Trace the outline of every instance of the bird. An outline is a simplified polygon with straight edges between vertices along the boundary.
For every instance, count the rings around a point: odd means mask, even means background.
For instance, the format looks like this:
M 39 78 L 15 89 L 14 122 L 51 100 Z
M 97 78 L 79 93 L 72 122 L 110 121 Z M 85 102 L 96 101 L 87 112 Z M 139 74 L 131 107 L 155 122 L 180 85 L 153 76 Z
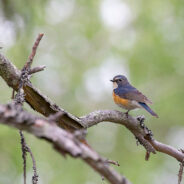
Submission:
M 127 110 L 125 113 L 128 119 L 128 115 L 129 111 L 138 108 L 143 108 L 153 116 L 157 117 L 158 119 L 158 115 L 146 104 L 152 104 L 152 102 L 144 95 L 129 83 L 128 79 L 123 75 L 117 75 L 111 80 L 109 81 L 113 82 L 113 98 L 115 103 L 122 108 L 126 109 Z

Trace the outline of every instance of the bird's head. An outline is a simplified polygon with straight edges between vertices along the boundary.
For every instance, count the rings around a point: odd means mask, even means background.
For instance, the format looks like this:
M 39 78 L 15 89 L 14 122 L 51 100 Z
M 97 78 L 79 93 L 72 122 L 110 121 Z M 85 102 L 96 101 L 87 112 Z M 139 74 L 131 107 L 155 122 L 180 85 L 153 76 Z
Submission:
M 113 82 L 113 87 L 115 90 L 115 88 L 123 86 L 129 83 L 126 77 L 122 75 L 117 75 L 111 80 L 109 81 Z

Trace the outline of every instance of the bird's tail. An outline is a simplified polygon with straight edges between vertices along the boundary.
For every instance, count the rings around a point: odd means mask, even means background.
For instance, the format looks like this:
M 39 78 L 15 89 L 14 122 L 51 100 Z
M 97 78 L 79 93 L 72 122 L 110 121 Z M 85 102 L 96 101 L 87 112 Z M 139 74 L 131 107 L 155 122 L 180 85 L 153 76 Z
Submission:
M 140 102 L 139 103 L 140 105 L 153 116 L 157 117 L 158 119 L 158 116 L 147 104 Z

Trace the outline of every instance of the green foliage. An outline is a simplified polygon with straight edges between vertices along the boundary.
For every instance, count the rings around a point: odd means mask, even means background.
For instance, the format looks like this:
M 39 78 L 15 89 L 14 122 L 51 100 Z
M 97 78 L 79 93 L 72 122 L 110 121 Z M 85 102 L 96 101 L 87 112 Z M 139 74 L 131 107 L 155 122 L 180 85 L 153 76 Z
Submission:
M 114 105 L 111 95 L 111 85 L 109 81 L 114 75 L 120 72 L 128 77 L 134 85 L 154 102 L 153 108 L 160 118 L 156 119 L 142 110 L 131 112 L 132 115 L 145 114 L 147 119 L 146 123 L 153 132 L 156 139 L 174 146 L 179 147 L 176 143 L 175 138 L 182 145 L 183 136 L 179 136 L 178 131 L 182 128 L 184 120 L 183 111 L 184 103 L 183 99 L 184 89 L 183 81 L 184 75 L 184 21 L 184 5 L 182 1 L 163 1 L 155 0 L 150 1 L 144 0 L 134 1 L 106 0 L 102 1 L 68 0 L 46 0 L 28 1 L 18 0 L 14 1 L 6 0 L 0 0 L 0 31 L 6 21 L 13 23 L 14 40 L 13 44 L 8 44 L 0 39 L 0 43 L 4 47 L 2 52 L 11 59 L 19 69 L 23 66 L 31 50 L 32 45 L 38 33 L 43 32 L 45 35 L 40 45 L 33 65 L 47 65 L 46 70 L 32 77 L 32 82 L 60 106 L 78 116 L 88 113 L 97 109 L 120 109 Z M 88 140 L 99 153 L 112 160 L 118 160 L 121 166 L 116 168 L 134 183 L 158 183 L 158 175 L 160 183 L 170 183 L 170 176 L 174 178 L 173 184 L 177 179 L 178 163 L 170 158 L 161 154 L 152 155 L 149 162 L 144 161 L 145 151 L 141 146 L 137 147 L 134 138 L 125 128 L 107 123 L 103 123 L 88 130 Z M 26 134 L 27 142 L 31 147 L 36 158 L 40 179 L 44 184 L 75 183 L 83 183 L 90 184 L 102 182 L 100 177 L 81 161 L 67 157 L 67 159 L 62 158 L 46 143 Z M 22 179 L 22 160 L 18 132 L 1 125 L 0 134 L 0 183 L 20 183 Z M 113 25 L 105 21 L 101 13 L 102 9 L 109 2 L 119 3 L 119 7 L 124 6 L 123 13 L 129 10 L 130 14 L 120 15 L 125 17 L 122 25 Z M 11 91 L 1 78 L 0 83 L 1 94 L 0 103 L 6 103 L 10 101 Z M 28 161 L 28 174 L 31 182 L 31 160 Z M 26 104 L 25 109 L 32 111 Z M 115 16 L 113 23 L 117 21 Z

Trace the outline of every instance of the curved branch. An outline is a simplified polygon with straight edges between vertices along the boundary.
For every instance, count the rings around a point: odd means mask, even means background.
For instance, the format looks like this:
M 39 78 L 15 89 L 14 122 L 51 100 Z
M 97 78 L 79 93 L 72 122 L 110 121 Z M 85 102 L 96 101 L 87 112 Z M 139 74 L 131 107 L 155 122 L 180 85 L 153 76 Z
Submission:
M 171 156 L 172 157 L 176 158 L 179 162 L 183 162 L 184 158 L 184 153 L 181 151 L 180 151 L 173 147 L 169 145 L 164 144 L 155 140 L 151 140 L 149 141 L 155 149 L 159 152 L 161 152 Z
M 108 121 L 119 124 L 123 125 L 130 130 L 142 145 L 144 146 L 148 153 L 149 152 L 155 153 L 155 149 L 154 148 L 146 138 L 146 137 L 148 133 L 146 128 L 140 126 L 140 122 L 136 119 L 129 115 L 127 118 L 126 114 L 119 111 L 107 110 L 97 110 L 99 111 L 92 112 L 86 116 L 80 117 L 80 123 L 84 126 L 82 127 L 88 128 L 99 123 L 104 121 Z
M 91 113 L 85 116 L 81 117 L 80 118 L 81 124 L 86 128 L 88 128 L 99 123 L 104 121 L 108 121 L 119 124 L 123 125 L 131 131 L 136 137 L 141 139 L 141 141 L 145 141 L 144 142 L 143 146 L 147 149 L 148 152 L 154 152 L 154 150 L 164 153 L 173 157 L 179 161 L 179 162 L 183 162 L 184 157 L 184 153 L 171 146 L 161 143 L 146 135 L 150 134 L 149 133 L 148 129 L 144 126 L 142 127 L 139 120 L 134 118 L 129 115 L 127 119 L 126 115 L 123 113 L 118 111 L 106 110 L 100 110 Z M 148 148 L 148 149 L 145 147 L 146 145 Z M 151 148 L 150 146 L 151 144 Z

